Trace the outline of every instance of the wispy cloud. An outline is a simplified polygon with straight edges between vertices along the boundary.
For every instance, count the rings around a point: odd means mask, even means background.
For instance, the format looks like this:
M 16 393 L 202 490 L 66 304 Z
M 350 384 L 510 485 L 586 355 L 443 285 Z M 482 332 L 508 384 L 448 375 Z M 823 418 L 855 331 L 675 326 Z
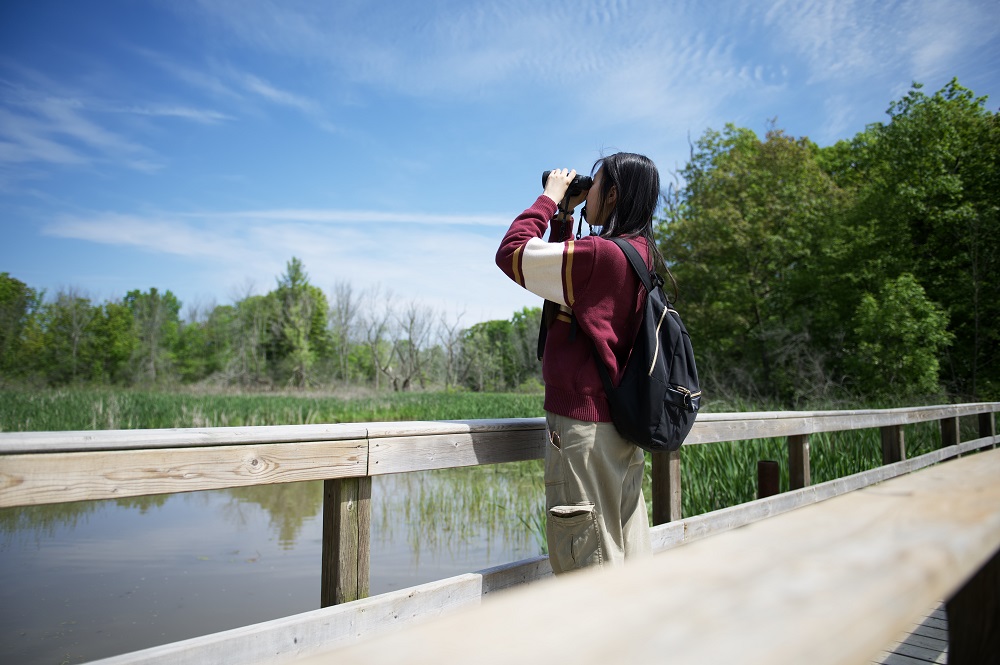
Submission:
M 138 170 L 156 170 L 160 161 L 150 149 L 104 126 L 89 117 L 86 103 L 79 98 L 50 96 L 40 92 L 17 89 L 13 95 L 7 94 L 3 96 L 4 107 L 0 107 L 0 137 L 3 147 L 0 151 L 0 162 L 37 162 L 66 165 L 113 161 Z M 11 89 L 9 85 L 4 91 L 9 93 Z
M 180 106 L 151 104 L 153 105 L 132 105 L 108 109 L 113 111 L 138 115 L 142 116 L 176 118 L 190 120 L 204 124 L 216 124 L 221 122 L 235 120 L 234 116 L 210 109 L 202 109 Z
M 455 224 L 509 224 L 507 218 L 457 215 L 401 215 L 372 211 L 302 210 L 262 210 L 210 215 L 98 213 L 62 216 L 44 225 L 44 235 L 141 250 L 148 253 L 181 257 L 195 270 L 212 274 L 216 284 L 238 285 L 249 281 L 265 285 L 284 270 L 286 261 L 295 255 L 304 261 L 315 284 L 327 289 L 342 280 L 362 290 L 390 284 L 400 298 L 454 313 L 465 310 L 478 316 L 504 317 L 524 305 L 526 296 L 499 273 L 492 260 L 501 231 L 486 235 L 456 231 Z M 422 224 L 420 232 L 409 232 L 405 223 Z M 373 224 L 384 225 L 377 233 L 372 233 Z M 475 291 L 462 286 L 475 283 Z
M 473 3 L 435 0 L 408 8 L 405 17 L 377 5 L 278 3 L 268 0 L 201 0 L 198 4 L 208 30 L 222 30 L 253 49 L 318 64 L 342 81 L 411 96 L 476 101 L 503 100 L 515 90 L 538 101 L 558 97 L 591 127 L 641 120 L 662 131 L 684 130 L 717 121 L 734 100 L 761 107 L 762 118 L 775 114 L 773 96 L 791 89 L 833 84 L 856 87 L 869 80 L 918 79 L 944 71 L 958 54 L 996 37 L 999 22 L 983 18 L 996 12 L 989 0 L 890 0 L 874 3 L 864 0 L 771 0 L 766 2 L 705 4 L 700 2 L 630 3 L 612 0 L 596 3 L 543 5 L 533 0 L 509 0 Z
M 249 91 L 267 100 L 278 104 L 295 108 L 307 113 L 316 113 L 319 109 L 318 105 L 312 100 L 300 95 L 280 89 L 254 75 L 244 73 L 241 78 L 243 86 Z
M 502 215 L 463 215 L 459 214 L 405 213 L 365 210 L 309 209 L 266 209 L 264 210 L 248 210 L 208 214 L 198 213 L 186 213 L 182 216 L 188 218 L 195 217 L 203 219 L 228 219 L 348 224 L 357 225 L 367 225 L 380 223 L 393 224 L 411 224 L 445 226 L 507 226 L 511 219 Z
M 154 104 L 126 104 L 118 101 L 98 98 L 89 93 L 75 91 L 65 83 L 50 82 L 46 77 L 20 68 L 21 81 L 6 79 L 0 80 L 0 162 L 15 163 L 44 163 L 62 165 L 112 164 L 139 171 L 153 172 L 163 168 L 164 159 L 141 140 L 128 135 L 108 116 L 126 114 L 150 117 L 175 118 L 212 125 L 232 118 L 215 110 L 176 105 Z
M 230 112 L 225 114 L 204 112 L 200 115 L 191 115 L 191 119 L 202 121 L 231 120 L 236 114 L 245 113 L 254 100 L 297 110 L 307 116 L 321 129 L 329 129 L 333 127 L 326 115 L 322 104 L 317 100 L 303 94 L 282 88 L 261 76 L 230 64 L 209 59 L 197 66 L 182 62 L 146 48 L 133 49 L 146 60 L 176 80 L 202 94 L 207 94 L 231 107 Z

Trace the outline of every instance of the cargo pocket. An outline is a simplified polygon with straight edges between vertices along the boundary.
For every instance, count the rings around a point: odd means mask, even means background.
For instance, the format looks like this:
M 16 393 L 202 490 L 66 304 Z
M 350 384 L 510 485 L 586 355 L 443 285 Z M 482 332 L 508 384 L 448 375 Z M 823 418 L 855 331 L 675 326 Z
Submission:
M 590 502 L 576 505 L 558 505 L 549 509 L 547 524 L 550 562 L 553 570 L 557 574 L 589 566 L 601 565 L 603 561 L 596 510 L 594 504 Z

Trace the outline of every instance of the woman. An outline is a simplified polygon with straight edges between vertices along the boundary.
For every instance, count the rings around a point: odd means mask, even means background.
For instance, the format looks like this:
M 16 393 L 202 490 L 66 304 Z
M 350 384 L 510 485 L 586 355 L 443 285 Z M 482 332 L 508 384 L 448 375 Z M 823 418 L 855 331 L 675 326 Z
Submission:
M 572 218 L 558 210 L 576 173 L 563 169 L 550 172 L 541 196 L 512 223 L 497 252 L 496 263 L 514 282 L 559 306 L 559 313 L 547 330 L 543 358 L 544 402 L 548 435 L 545 460 L 548 556 L 556 575 L 591 565 L 618 566 L 629 558 L 651 554 L 648 518 L 642 488 L 644 457 L 642 450 L 622 437 L 615 430 L 595 359 L 595 353 L 603 360 L 615 383 L 619 381 L 639 326 L 645 291 L 620 248 L 606 238 L 627 237 L 651 267 L 663 265 L 652 236 L 652 221 L 659 198 L 659 175 L 653 162 L 640 154 L 618 153 L 597 161 L 592 171 L 594 182 L 587 192 L 565 202 L 568 212 L 585 200 L 584 217 L 601 233 L 578 239 L 571 238 Z M 541 239 L 551 224 L 550 243 Z

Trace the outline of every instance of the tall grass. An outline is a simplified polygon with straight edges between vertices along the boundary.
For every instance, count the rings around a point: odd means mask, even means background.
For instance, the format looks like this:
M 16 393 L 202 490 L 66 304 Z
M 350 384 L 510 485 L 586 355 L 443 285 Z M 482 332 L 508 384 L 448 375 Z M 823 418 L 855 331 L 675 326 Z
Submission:
M 247 426 L 419 420 L 455 420 L 543 416 L 540 396 L 528 394 L 490 394 L 459 392 L 419 393 L 388 393 L 365 397 L 348 398 L 281 394 L 213 394 L 105 389 L 64 389 L 42 391 L 0 390 L 0 431 L 34 431 Z

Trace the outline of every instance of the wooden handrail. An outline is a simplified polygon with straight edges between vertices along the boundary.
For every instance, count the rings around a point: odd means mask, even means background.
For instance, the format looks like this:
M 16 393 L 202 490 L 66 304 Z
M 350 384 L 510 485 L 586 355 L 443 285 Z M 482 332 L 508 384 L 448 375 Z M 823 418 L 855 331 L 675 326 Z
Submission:
M 54 432 L 0 432 L 0 508 L 205 490 L 265 484 L 324 479 L 324 538 L 322 603 L 326 606 L 367 596 L 367 570 L 371 477 L 385 474 L 539 459 L 544 456 L 544 418 L 456 421 L 434 421 L 211 428 Z M 808 485 L 808 436 L 813 433 L 879 427 L 883 432 L 885 464 L 905 459 L 901 426 L 936 420 L 949 424 L 941 429 L 947 443 L 958 443 L 958 418 L 978 415 L 980 431 L 995 446 L 994 413 L 1000 409 L 1000 402 L 882 410 L 703 414 L 684 445 L 788 436 L 793 488 Z M 653 459 L 653 505 L 654 525 L 681 518 L 680 453 Z
M 82 500 L 92 500 L 308 480 L 373 476 L 384 474 L 536 459 L 543 457 L 545 424 L 542 418 L 490 420 L 405 422 L 212 428 L 0 433 L 0 508 Z M 779 437 L 800 437 L 815 433 L 892 426 L 978 415 L 982 423 L 992 423 L 992 414 L 1000 409 L 1000 402 L 883 410 L 703 414 L 697 421 L 685 445 Z
M 275 657 L 286 661 L 290 656 L 346 646 L 418 622 L 477 606 L 492 594 L 551 577 L 551 569 L 546 556 L 540 556 L 347 603 L 146 649 L 101 661 L 99 665 L 172 665 L 179 662 L 209 665 L 242 665 L 271 662 Z M 845 494 L 945 461 L 987 445 L 984 438 L 963 443 L 953 449 L 940 449 L 915 458 L 794 491 L 653 527 L 651 531 L 653 552 L 659 553 Z
M 407 662 L 437 665 L 475 660 L 485 664 L 571 662 L 584 663 L 809 663 L 816 665 L 862 662 L 874 656 L 929 606 L 961 589 L 967 579 L 988 565 L 995 569 L 1000 540 L 1000 451 L 989 451 L 923 470 L 688 545 L 617 570 L 580 572 L 563 579 L 541 582 L 457 614 L 297 662 L 305 665 L 391 662 L 404 653 Z M 498 634 L 513 635 L 517 639 L 497 639 Z
M 454 421 L 418 421 L 308 425 L 108 430 L 0 432 L 0 456 L 14 454 L 46 454 L 58 452 L 76 452 L 272 444 L 363 439 L 389 439 L 544 430 L 545 418 L 521 418 Z M 765 438 L 807 435 L 817 433 L 903 425 L 974 415 L 986 415 L 1000 411 L 1000 402 L 977 403 L 877 410 L 809 411 L 708 413 L 699 416 L 684 445 Z
M 0 507 L 321 479 L 325 480 L 322 605 L 344 604 L 367 595 L 371 477 L 382 474 L 542 458 L 544 450 L 544 418 L 520 419 L 113 431 L 0 433 Z M 1000 402 L 884 410 L 703 414 L 685 445 L 787 436 L 794 492 L 680 521 L 680 453 L 654 458 L 654 516 L 673 523 L 654 528 L 654 548 L 661 550 L 816 503 L 972 451 L 998 444 L 993 413 L 1000 410 Z M 865 428 L 882 429 L 886 466 L 814 487 L 809 487 L 809 434 Z M 943 449 L 907 461 L 901 433 L 904 424 L 941 421 Z M 550 574 L 544 557 L 481 576 L 480 594 Z M 977 417 L 980 439 L 961 443 L 957 419 L 965 416 Z

